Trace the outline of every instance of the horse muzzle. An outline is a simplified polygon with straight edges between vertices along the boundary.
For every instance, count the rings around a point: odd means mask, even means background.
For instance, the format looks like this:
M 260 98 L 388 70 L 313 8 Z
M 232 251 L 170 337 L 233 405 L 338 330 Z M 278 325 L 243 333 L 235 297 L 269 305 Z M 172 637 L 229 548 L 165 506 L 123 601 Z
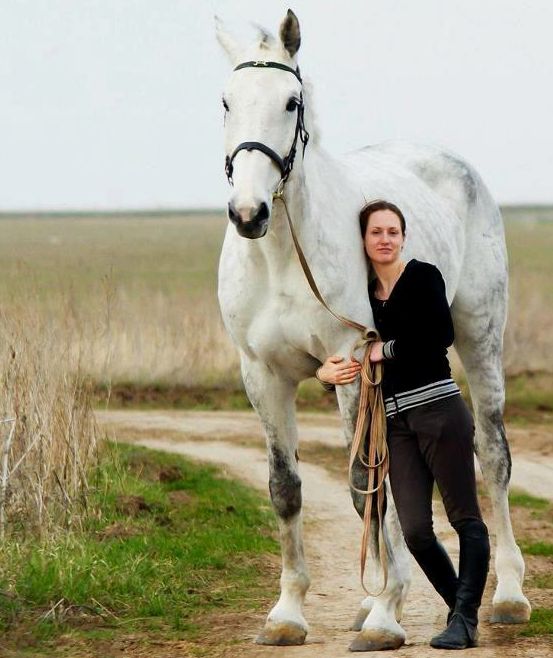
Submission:
M 245 207 L 237 208 L 231 200 L 228 205 L 228 215 L 229 219 L 236 227 L 238 234 L 242 237 L 253 239 L 263 237 L 267 232 L 270 216 L 270 211 L 267 203 L 263 202 L 254 207 Z

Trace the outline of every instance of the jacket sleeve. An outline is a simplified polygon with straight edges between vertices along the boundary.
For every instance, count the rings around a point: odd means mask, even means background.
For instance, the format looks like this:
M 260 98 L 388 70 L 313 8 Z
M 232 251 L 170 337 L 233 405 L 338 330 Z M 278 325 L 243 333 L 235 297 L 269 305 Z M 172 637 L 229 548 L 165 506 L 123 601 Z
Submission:
M 386 342 L 383 348 L 384 359 L 403 359 L 412 357 L 418 353 L 445 349 L 453 343 L 454 337 L 454 330 L 449 306 L 447 300 L 444 280 L 439 270 L 434 265 L 426 265 L 418 274 L 417 279 L 413 283 L 415 288 L 409 298 L 400 302 L 406 304 L 410 316 L 408 325 L 401 327 L 397 337 Z

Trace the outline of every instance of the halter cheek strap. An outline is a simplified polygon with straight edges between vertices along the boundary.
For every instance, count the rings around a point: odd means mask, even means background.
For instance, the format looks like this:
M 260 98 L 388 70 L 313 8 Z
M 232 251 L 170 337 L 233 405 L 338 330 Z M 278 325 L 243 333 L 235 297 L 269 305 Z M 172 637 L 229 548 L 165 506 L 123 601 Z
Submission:
M 305 127 L 304 120 L 304 106 L 302 93 L 300 93 L 300 101 L 297 105 L 297 115 L 295 132 L 293 141 L 290 149 L 287 155 L 283 158 L 272 149 L 263 143 L 255 141 L 249 141 L 240 143 L 234 150 L 230 156 L 226 155 L 225 166 L 225 171 L 228 180 L 231 185 L 233 184 L 233 162 L 237 154 L 242 150 L 250 151 L 254 150 L 258 150 L 265 154 L 276 164 L 280 171 L 281 177 L 277 189 L 281 190 L 284 184 L 287 180 L 292 170 L 296 152 L 296 147 L 298 136 L 303 145 L 303 155 L 309 139 L 309 134 Z M 302 84 L 302 79 L 298 68 L 294 69 L 278 62 L 266 61 L 259 61 L 244 62 L 236 66 L 234 71 L 245 68 L 253 67 L 256 68 L 270 68 L 279 69 L 293 74 Z

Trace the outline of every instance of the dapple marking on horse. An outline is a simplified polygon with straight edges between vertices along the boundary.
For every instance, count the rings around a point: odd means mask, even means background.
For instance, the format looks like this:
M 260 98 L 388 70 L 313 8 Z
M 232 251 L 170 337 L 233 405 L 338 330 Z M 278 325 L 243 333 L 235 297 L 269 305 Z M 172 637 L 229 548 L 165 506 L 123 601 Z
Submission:
M 298 472 L 295 400 L 298 383 L 311 376 L 329 354 L 347 355 L 359 334 L 335 320 L 315 299 L 303 275 L 280 203 L 272 205 L 272 196 L 283 176 L 282 161 L 298 133 L 299 111 L 310 139 L 304 153 L 300 143 L 284 192 L 299 239 L 319 287 L 332 309 L 369 327 L 374 326 L 367 290 L 368 269 L 357 217 L 366 199 L 383 198 L 395 202 L 407 216 L 406 260 L 415 258 L 436 264 L 444 276 L 456 332 L 455 345 L 467 374 L 475 415 L 475 447 L 493 505 L 496 539 L 495 569 L 498 581 L 493 599 L 492 622 L 516 623 L 528 620 L 531 608 L 521 589 L 525 565 L 513 535 L 507 498 L 511 461 L 503 424 L 504 388 L 502 365 L 502 344 L 507 302 L 507 264 L 503 225 L 498 208 L 477 172 L 456 155 L 434 147 L 395 142 L 372 145 L 335 159 L 320 147 L 313 109 L 311 85 L 298 72 L 297 53 L 301 42 L 298 18 L 289 10 L 282 23 L 278 40 L 262 30 L 260 40 L 244 49 L 217 23 L 217 37 L 228 56 L 234 68 L 224 91 L 225 121 L 225 148 L 233 185 L 228 205 L 229 221 L 220 259 L 218 296 L 225 325 L 239 352 L 245 390 L 263 425 L 268 450 L 270 495 L 278 518 L 282 551 L 281 593 L 256 641 L 263 644 L 288 645 L 303 643 L 309 628 L 302 607 L 310 583 L 303 552 L 300 477 Z M 388 586 L 380 596 L 364 598 L 353 627 L 360 631 L 349 649 L 357 651 L 396 648 L 405 642 L 405 632 L 399 623 L 410 580 L 410 561 L 387 484 L 388 503 L 384 526 L 389 560 Z M 347 444 L 351 444 L 357 412 L 359 383 L 336 388 Z M 353 471 L 355 487 L 366 487 L 366 473 L 360 467 Z M 353 493 L 354 506 L 362 516 L 364 497 Z M 236 150 L 241 143 L 254 141 L 258 146 Z

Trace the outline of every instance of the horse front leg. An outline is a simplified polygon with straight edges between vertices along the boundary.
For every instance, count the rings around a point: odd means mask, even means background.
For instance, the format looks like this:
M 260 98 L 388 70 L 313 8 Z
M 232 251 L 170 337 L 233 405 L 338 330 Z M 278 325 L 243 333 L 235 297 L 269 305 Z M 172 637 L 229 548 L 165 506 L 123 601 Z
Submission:
M 262 422 L 266 438 L 269 468 L 269 487 L 271 499 L 278 521 L 282 556 L 281 589 L 279 600 L 269 613 L 264 627 L 256 640 L 257 644 L 272 645 L 302 645 L 309 629 L 303 614 L 303 605 L 310 582 L 304 558 L 301 507 L 302 503 L 301 486 L 297 463 L 297 431 L 295 417 L 295 404 L 296 384 L 274 374 L 262 362 L 249 360 L 242 357 L 242 374 L 247 393 Z
M 459 331 L 456 326 L 456 346 L 466 372 L 475 414 L 475 435 L 477 455 L 490 496 L 495 523 L 496 541 L 495 567 L 497 584 L 492 603 L 491 622 L 508 623 L 523 623 L 529 621 L 531 606 L 522 589 L 525 567 L 522 555 L 514 536 L 509 512 L 508 491 L 511 469 L 511 457 L 503 423 L 504 394 L 504 382 L 501 358 L 502 348 L 502 323 L 488 323 L 479 331 L 473 331 L 470 336 L 460 321 Z
M 386 481 L 386 510 L 384 518 L 384 535 L 388 565 L 388 579 L 384 591 L 376 597 L 368 596 L 362 602 L 352 629 L 360 631 L 350 645 L 350 651 L 369 651 L 389 649 L 397 649 L 405 643 L 405 632 L 399 623 L 410 583 L 410 556 L 404 541 L 390 489 Z M 359 391 L 357 385 L 337 387 L 337 394 L 348 448 L 351 448 L 357 416 Z M 373 520 L 369 542 L 370 566 L 373 573 L 372 581 L 379 587 L 383 580 L 383 570 L 380 562 L 377 539 L 377 522 Z M 367 469 L 356 460 L 353 469 L 352 476 L 354 488 L 363 490 L 367 488 Z M 362 519 L 364 514 L 366 496 L 358 493 L 352 487 L 351 494 L 355 508 Z

